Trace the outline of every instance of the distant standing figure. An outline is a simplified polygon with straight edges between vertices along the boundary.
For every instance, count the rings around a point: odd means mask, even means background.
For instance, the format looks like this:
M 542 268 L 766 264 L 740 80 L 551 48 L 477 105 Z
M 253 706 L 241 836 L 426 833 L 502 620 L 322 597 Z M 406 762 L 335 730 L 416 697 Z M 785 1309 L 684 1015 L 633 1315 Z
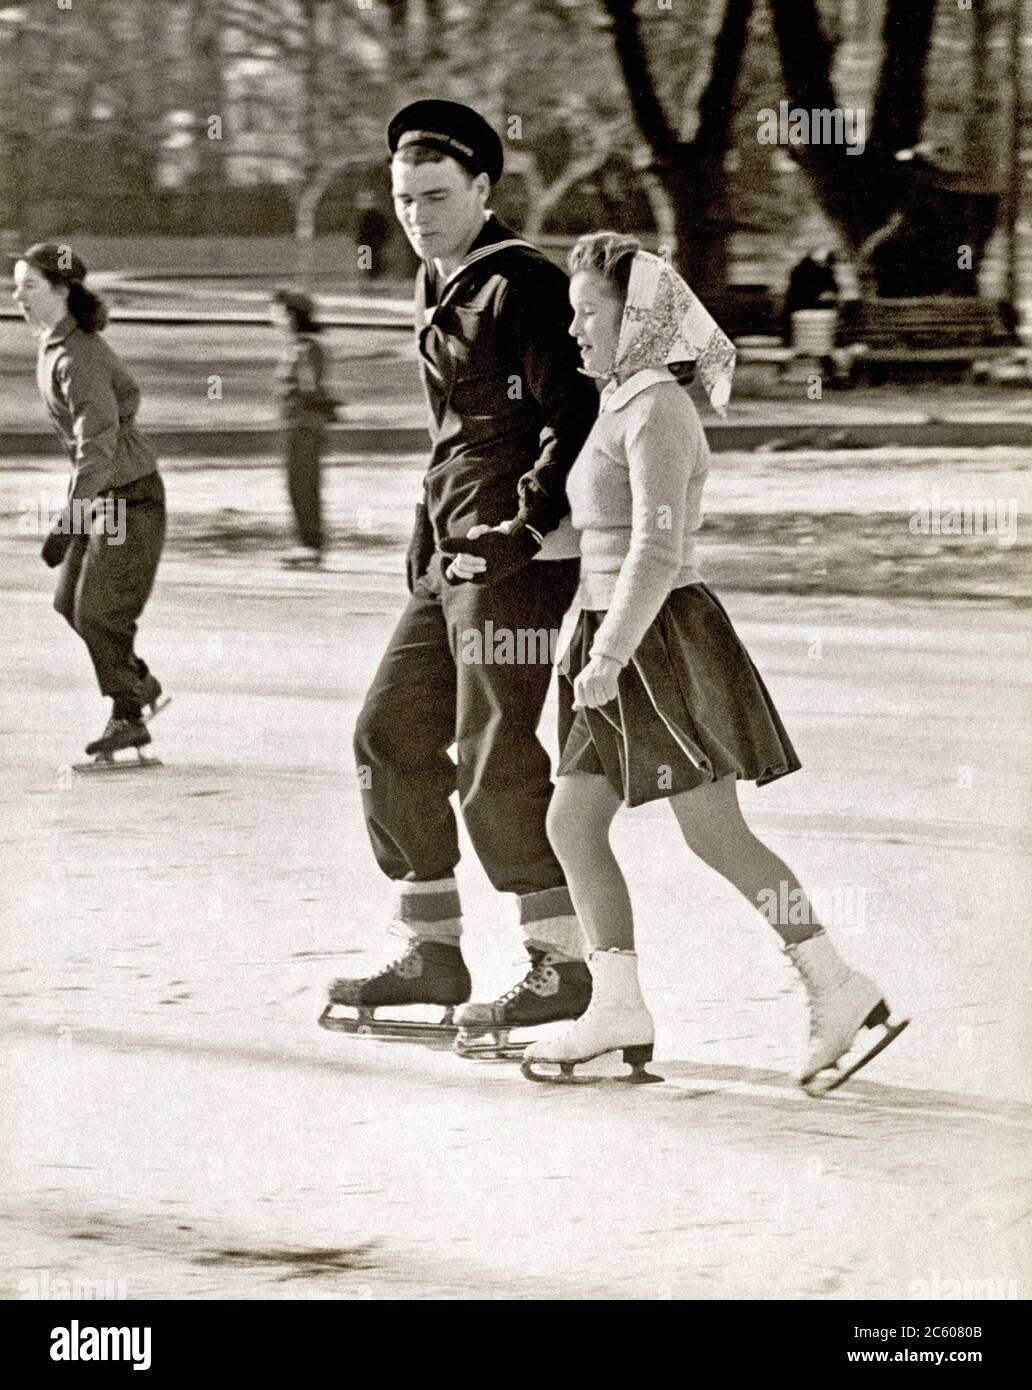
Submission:
M 371 194 L 365 193 L 360 195 L 356 234 L 359 251 L 369 250 L 369 262 L 365 272 L 373 279 L 381 277 L 386 269 L 386 247 L 391 231 L 391 224 L 383 212 L 376 206 Z
M 328 422 L 335 417 L 336 407 L 323 385 L 327 363 L 326 354 L 315 336 L 321 332 L 312 298 L 300 292 L 282 288 L 274 293 L 269 316 L 284 337 L 284 347 L 277 370 L 281 419 L 285 430 L 285 460 L 289 495 L 294 514 L 299 544 L 284 558 L 285 565 L 320 565 L 324 543 L 321 498 L 321 459 Z
M 164 542 L 166 526 L 165 492 L 153 448 L 134 425 L 141 395 L 135 381 L 100 334 L 107 321 L 107 306 L 84 285 L 86 266 L 68 246 L 40 242 L 16 257 L 13 296 L 39 340 L 36 376 L 39 391 L 73 466 L 67 500 L 45 539 L 41 554 L 48 567 L 61 569 L 53 605 L 86 644 L 102 694 L 114 703 L 104 734 L 85 749 L 109 766 L 117 750 L 142 747 L 152 740 L 142 713 L 145 706 L 157 713 L 163 688 L 134 650 L 137 621 L 150 595 Z

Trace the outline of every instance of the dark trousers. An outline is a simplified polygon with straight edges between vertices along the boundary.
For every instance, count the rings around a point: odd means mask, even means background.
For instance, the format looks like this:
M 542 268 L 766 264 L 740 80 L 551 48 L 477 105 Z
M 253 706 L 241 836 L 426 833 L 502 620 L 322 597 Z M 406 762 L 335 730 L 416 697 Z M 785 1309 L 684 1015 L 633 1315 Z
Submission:
M 125 535 L 121 544 L 95 524 L 90 534 L 73 536 L 60 570 L 53 606 L 82 638 L 88 649 L 102 694 L 113 699 L 120 718 L 140 710 L 140 682 L 147 673 L 147 666 L 133 652 L 138 619 L 150 594 L 164 542 L 166 525 L 165 490 L 160 474 L 154 473 L 103 497 L 107 507 L 125 505 Z
M 464 821 L 482 865 L 496 889 L 522 895 L 564 885 L 565 877 L 546 836 L 545 821 L 552 790 L 549 758 L 536 733 L 552 674 L 546 633 L 556 634 L 577 587 L 578 561 L 532 561 L 507 579 L 491 586 L 449 585 L 440 578 L 441 555 L 434 555 L 428 575 L 418 582 L 393 634 L 357 721 L 354 744 L 367 827 L 379 866 L 392 880 L 432 880 L 451 876 L 459 859 L 457 828 L 449 797 L 457 788 Z M 514 656 L 533 654 L 534 660 L 504 660 L 505 633 L 513 634 Z
M 286 428 L 286 464 L 289 495 L 301 544 L 320 551 L 323 545 L 321 498 L 320 458 L 325 432 L 321 426 L 287 426 Z

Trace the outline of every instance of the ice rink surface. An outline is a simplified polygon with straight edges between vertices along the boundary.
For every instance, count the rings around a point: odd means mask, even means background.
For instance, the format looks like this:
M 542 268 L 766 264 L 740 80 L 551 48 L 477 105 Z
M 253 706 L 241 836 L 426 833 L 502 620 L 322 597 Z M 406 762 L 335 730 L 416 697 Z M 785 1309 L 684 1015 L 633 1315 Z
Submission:
M 725 601 L 770 688 L 805 764 L 802 773 L 741 795 L 751 822 L 836 909 L 830 929 L 854 964 L 874 975 L 913 1026 L 855 1082 L 820 1102 L 791 1084 L 806 1038 L 804 997 L 769 928 L 725 885 L 687 855 L 663 804 L 623 814 L 614 835 L 637 909 L 644 992 L 659 1023 L 655 1067 L 669 1084 L 641 1089 L 532 1087 L 511 1063 L 472 1063 L 412 1046 L 347 1039 L 316 1027 L 328 979 L 383 962 L 393 899 L 368 850 L 349 745 L 357 708 L 403 598 L 398 549 L 371 547 L 325 575 L 292 575 L 254 551 L 205 557 L 171 546 L 138 645 L 174 699 L 153 727 L 160 771 L 83 780 L 67 769 L 106 718 L 83 648 L 50 608 L 51 579 L 30 540 L 6 534 L 0 547 L 5 679 L 0 690 L 4 1184 L 1 1296 L 24 1297 L 41 1278 L 121 1282 L 130 1298 L 931 1298 L 966 1280 L 999 1296 L 1028 1296 L 1032 1105 L 1029 941 L 1032 676 L 1028 617 L 1008 605 L 729 593 Z M 492 997 L 524 972 L 513 904 L 496 897 L 470 853 L 459 869 L 477 997 Z M 169 477 L 170 496 L 186 499 L 187 473 Z

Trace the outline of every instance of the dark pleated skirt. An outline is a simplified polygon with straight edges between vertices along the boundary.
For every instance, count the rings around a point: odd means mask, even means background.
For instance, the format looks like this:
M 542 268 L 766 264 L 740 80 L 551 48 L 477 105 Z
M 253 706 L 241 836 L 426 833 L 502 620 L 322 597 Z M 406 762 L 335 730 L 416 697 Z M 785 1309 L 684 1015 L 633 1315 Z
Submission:
M 582 773 L 604 775 L 629 807 L 668 797 L 729 775 L 762 785 L 799 769 L 801 764 L 762 679 L 719 600 L 705 584 L 695 584 L 673 590 L 620 676 L 617 699 L 597 710 L 573 710 L 573 680 L 590 659 L 590 648 L 605 613 L 582 611 L 569 648 L 560 664 L 559 775 Z

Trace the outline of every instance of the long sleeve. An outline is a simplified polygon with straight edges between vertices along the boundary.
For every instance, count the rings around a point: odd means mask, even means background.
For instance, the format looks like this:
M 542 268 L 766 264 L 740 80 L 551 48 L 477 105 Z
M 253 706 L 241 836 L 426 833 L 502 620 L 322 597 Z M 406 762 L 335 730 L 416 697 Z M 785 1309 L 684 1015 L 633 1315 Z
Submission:
M 566 493 L 566 478 L 598 414 L 598 396 L 594 384 L 579 371 L 579 354 L 568 329 L 572 318 L 566 276 L 550 264 L 537 264 L 533 275 L 522 276 L 511 284 L 501 311 L 499 332 L 502 337 L 511 330 L 518 347 L 523 387 L 538 405 L 542 418 L 536 462 L 518 481 L 518 519 L 544 535 L 554 530 L 570 509 Z
M 671 386 L 644 392 L 625 408 L 631 421 L 625 439 L 631 501 L 631 538 L 617 578 L 608 610 L 595 636 L 590 655 L 608 656 L 626 665 L 665 601 L 682 564 L 687 501 L 690 478 L 701 457 L 697 438 L 687 430 L 680 390 Z
M 55 382 L 70 412 L 74 442 L 72 449 L 73 471 L 68 499 L 90 500 L 116 483 L 115 459 L 119 433 L 119 414 L 117 400 L 111 376 L 101 360 L 66 353 L 58 362 L 55 369 Z

